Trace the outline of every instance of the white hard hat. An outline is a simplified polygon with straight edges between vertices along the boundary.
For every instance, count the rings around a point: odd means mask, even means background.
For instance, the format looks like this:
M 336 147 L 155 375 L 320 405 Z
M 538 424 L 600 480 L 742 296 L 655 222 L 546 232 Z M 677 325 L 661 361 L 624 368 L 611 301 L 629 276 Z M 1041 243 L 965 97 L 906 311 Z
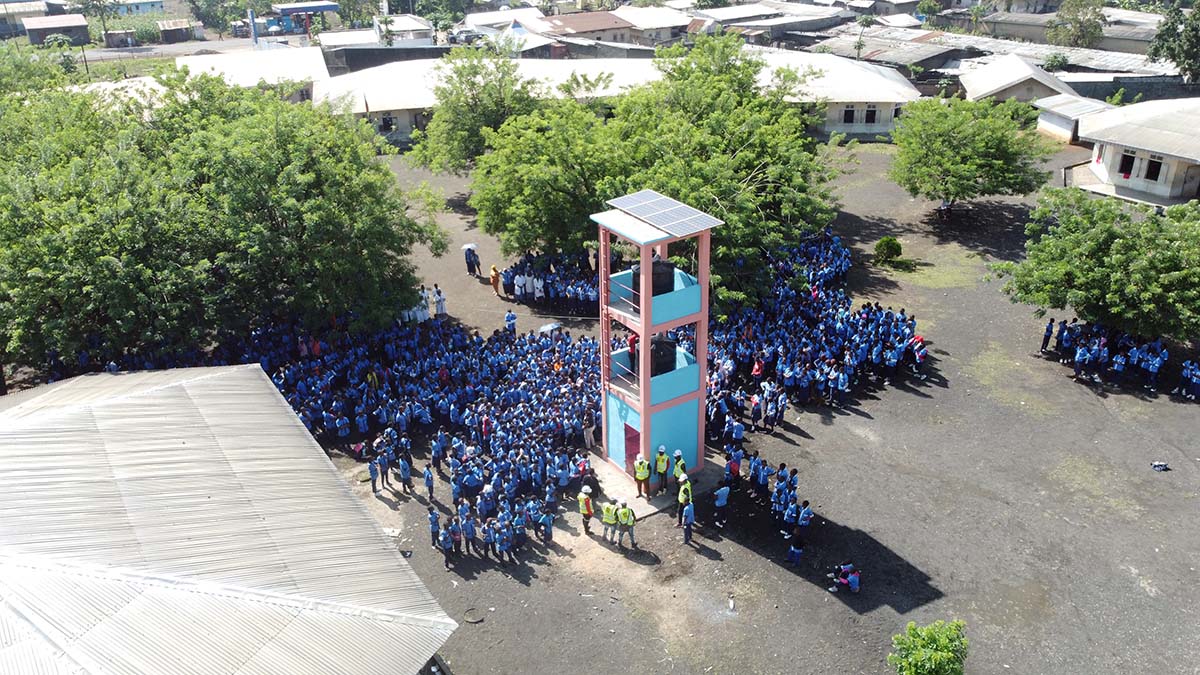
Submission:
M 685 473 L 681 473 L 679 477 L 679 481 L 681 482 L 685 482 L 689 480 L 687 474 Z
M 659 453 L 665 453 L 666 449 L 665 445 L 659 445 L 657 449 Z
M 583 486 L 582 491 L 585 494 L 591 494 L 592 490 L 591 490 L 590 486 Z
M 679 448 L 674 451 L 674 456 L 676 457 L 680 457 L 682 456 L 682 452 Z
M 620 501 L 620 505 L 622 506 L 626 506 L 627 504 L 627 500 L 624 498 L 623 497 Z

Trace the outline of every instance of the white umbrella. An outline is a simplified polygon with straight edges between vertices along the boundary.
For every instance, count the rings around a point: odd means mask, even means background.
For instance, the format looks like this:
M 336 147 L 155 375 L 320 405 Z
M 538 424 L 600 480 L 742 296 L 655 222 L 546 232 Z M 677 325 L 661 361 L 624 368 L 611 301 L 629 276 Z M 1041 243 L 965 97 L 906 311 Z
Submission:
M 539 328 L 539 333 L 545 333 L 550 332 L 561 327 L 560 323 L 555 322 L 546 324 Z
M 477 249 L 477 244 L 473 243 L 467 243 L 467 244 L 462 245 L 461 250 L 465 250 L 472 249 L 472 250 Z

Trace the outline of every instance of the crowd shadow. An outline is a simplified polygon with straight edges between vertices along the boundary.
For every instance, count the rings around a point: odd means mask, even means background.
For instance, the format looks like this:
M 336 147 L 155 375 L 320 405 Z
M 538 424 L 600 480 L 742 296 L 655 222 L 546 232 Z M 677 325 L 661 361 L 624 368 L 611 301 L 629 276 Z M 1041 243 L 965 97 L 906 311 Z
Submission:
M 841 588 L 833 596 L 858 614 L 866 614 L 887 605 L 902 616 L 943 597 L 944 593 L 933 585 L 931 577 L 888 546 L 864 531 L 835 522 L 818 513 L 801 537 L 805 545 L 799 563 L 794 566 L 785 560 L 790 541 L 783 539 L 770 514 L 769 508 L 754 501 L 744 480 L 738 490 L 731 496 L 727 514 L 729 525 L 718 529 L 712 520 L 711 500 L 700 500 L 697 518 L 701 526 L 694 532 L 693 539 L 697 546 L 706 548 L 704 541 L 729 541 L 757 554 L 794 574 L 801 579 L 823 590 L 834 584 L 826 575 L 836 565 L 850 559 L 862 572 L 862 590 L 855 594 Z

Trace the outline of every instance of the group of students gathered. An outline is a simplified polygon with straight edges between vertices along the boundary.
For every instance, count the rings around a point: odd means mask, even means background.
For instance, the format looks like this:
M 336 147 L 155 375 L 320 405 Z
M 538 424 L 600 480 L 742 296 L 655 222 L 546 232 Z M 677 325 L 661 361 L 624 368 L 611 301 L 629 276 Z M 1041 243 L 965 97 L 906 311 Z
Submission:
M 1061 364 L 1073 366 L 1073 379 L 1099 384 L 1108 383 L 1120 388 L 1127 384 L 1138 385 L 1151 392 L 1156 392 L 1159 386 L 1160 374 L 1169 361 L 1169 350 L 1161 337 L 1150 340 L 1095 323 L 1081 323 L 1076 317 L 1069 321 L 1050 318 L 1043 331 L 1040 352 L 1045 355 L 1051 352 L 1050 341 L 1054 341 L 1053 351 Z M 1200 394 L 1200 362 L 1186 358 L 1182 363 L 1179 381 L 1169 394 L 1194 402 Z

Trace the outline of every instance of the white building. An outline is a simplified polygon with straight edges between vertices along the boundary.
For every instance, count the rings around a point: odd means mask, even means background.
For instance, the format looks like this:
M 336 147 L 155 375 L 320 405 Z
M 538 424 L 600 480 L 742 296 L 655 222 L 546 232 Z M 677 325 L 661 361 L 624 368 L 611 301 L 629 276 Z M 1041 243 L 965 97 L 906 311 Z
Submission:
M 763 56 L 768 65 L 759 77 L 766 85 L 774 70 L 780 68 L 791 68 L 805 78 L 800 91 L 793 99 L 798 102 L 823 102 L 826 107 L 826 119 L 820 130 L 826 133 L 841 133 L 872 138 L 877 135 L 890 133 L 894 128 L 894 122 L 901 114 L 903 106 L 921 97 L 920 92 L 902 75 L 894 69 L 829 54 L 760 48 L 748 48 Z
M 613 14 L 631 24 L 630 41 L 639 44 L 652 46 L 669 43 L 677 40 L 686 34 L 691 17 L 685 13 L 666 7 L 636 7 L 632 5 L 623 5 L 612 11 Z
M 245 50 L 217 54 L 184 56 L 176 58 L 176 66 L 180 68 L 186 67 L 192 75 L 204 73 L 220 76 L 230 85 L 245 87 L 257 86 L 264 82 L 271 85 L 286 82 L 298 83 L 300 87 L 292 97 L 293 100 L 312 100 L 313 82 L 328 79 L 329 75 L 321 49 L 317 47 L 294 48 L 283 47 L 271 49 Z
M 1037 127 L 1039 131 L 1055 139 L 1070 143 L 1077 141 L 1078 121 L 1085 116 L 1111 109 L 1116 107 L 1104 101 L 1067 94 L 1057 94 L 1052 96 L 1036 100 L 1032 104 L 1039 112 Z
M 1094 142 L 1091 166 L 1093 174 L 1116 195 L 1136 197 L 1140 194 L 1152 196 L 1148 201 L 1174 200 L 1183 201 L 1200 198 L 1200 98 L 1149 101 L 1116 108 L 1083 117 L 1079 122 L 1078 136 L 1080 140 Z
M 963 74 L 959 79 L 968 100 L 974 101 L 990 98 L 1002 101 L 1012 98 L 1022 102 L 1029 102 L 1058 94 L 1078 95 L 1071 87 L 1043 69 L 1030 59 L 1016 54 L 1009 54 Z
M 763 58 L 767 65 L 760 74 L 760 84 L 769 85 L 776 69 L 791 68 L 806 78 L 800 89 L 791 99 L 797 102 L 823 102 L 826 106 L 826 119 L 819 130 L 872 137 L 890 132 L 902 106 L 920 97 L 919 92 L 895 70 L 832 55 L 747 47 Z M 314 86 L 314 102 L 325 102 L 370 120 L 380 133 L 397 143 L 406 143 L 414 129 L 421 128 L 436 101 L 434 90 L 440 76 L 437 66 L 441 61 L 434 59 L 393 63 L 319 81 Z M 521 76 L 540 80 L 546 96 L 560 96 L 557 87 L 575 73 L 593 78 L 604 73 L 612 74 L 612 81 L 594 96 L 614 96 L 631 87 L 658 80 L 662 75 L 650 59 L 599 59 L 574 60 L 522 59 L 518 61 Z

